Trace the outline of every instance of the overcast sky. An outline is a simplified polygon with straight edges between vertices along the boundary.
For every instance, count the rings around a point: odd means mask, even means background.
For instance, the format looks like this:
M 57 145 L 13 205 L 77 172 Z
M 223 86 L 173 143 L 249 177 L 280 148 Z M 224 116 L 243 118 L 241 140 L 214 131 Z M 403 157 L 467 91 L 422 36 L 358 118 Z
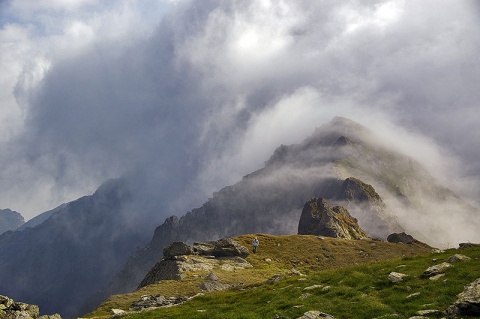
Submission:
M 450 181 L 455 189 L 471 200 L 479 199 L 480 153 L 479 107 L 480 97 L 480 5 L 475 1 L 356 1 L 204 0 L 200 1 L 148 0 L 0 0 L 0 207 L 16 210 L 28 219 L 59 204 L 90 194 L 106 179 L 126 175 L 138 177 L 150 192 L 165 203 L 165 215 L 180 214 L 204 202 L 215 190 L 238 181 L 242 176 L 262 167 L 275 148 L 281 144 L 299 143 L 321 125 L 337 115 L 344 116 L 368 126 L 390 142 L 418 159 L 438 178 Z

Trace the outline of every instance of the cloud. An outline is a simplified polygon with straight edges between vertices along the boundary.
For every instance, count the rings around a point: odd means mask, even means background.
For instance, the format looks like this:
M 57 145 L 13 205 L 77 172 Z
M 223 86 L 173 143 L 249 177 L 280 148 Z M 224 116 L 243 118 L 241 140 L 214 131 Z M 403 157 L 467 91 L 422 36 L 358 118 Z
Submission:
M 2 125 L 3 139 L 1 177 L 10 176 L 9 182 L 0 182 L 0 205 L 10 207 L 30 216 L 94 190 L 104 179 L 124 174 L 140 176 L 146 192 L 162 204 L 163 215 L 180 214 L 204 201 L 213 192 L 261 166 L 279 144 L 297 143 L 335 115 L 349 117 L 381 132 L 387 140 L 398 144 L 442 176 L 449 175 L 437 161 L 443 156 L 456 158 L 448 162 L 448 167 L 464 166 L 454 173 L 475 182 L 480 174 L 480 165 L 476 164 L 480 149 L 477 124 L 480 37 L 477 16 L 468 1 L 458 3 L 442 2 L 373 1 L 369 3 L 328 1 L 212 1 L 120 1 L 111 4 L 95 1 L 71 1 L 37 2 L 31 6 L 25 1 L 11 2 L 6 11 L 0 35 L 2 48 L 13 42 L 3 54 L 2 67 L 10 66 L 0 79 L 8 90 L 1 92 L 0 97 L 9 110 L 0 112 Z M 21 189 L 33 199 L 27 204 L 12 191 Z M 479 193 L 471 190 L 464 193 L 474 199 Z

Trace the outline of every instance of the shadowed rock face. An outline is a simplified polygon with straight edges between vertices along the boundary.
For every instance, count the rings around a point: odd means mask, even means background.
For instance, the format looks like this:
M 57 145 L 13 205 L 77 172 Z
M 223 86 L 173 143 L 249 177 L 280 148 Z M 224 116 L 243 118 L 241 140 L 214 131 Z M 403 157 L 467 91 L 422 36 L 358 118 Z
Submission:
M 301 215 L 298 228 L 298 234 L 305 235 L 318 235 L 337 238 L 354 239 L 359 239 L 368 238 L 367 234 L 359 227 L 356 219 L 352 217 L 346 209 L 340 206 L 331 207 L 324 198 L 315 199 L 315 198 L 305 204 L 304 208 Z

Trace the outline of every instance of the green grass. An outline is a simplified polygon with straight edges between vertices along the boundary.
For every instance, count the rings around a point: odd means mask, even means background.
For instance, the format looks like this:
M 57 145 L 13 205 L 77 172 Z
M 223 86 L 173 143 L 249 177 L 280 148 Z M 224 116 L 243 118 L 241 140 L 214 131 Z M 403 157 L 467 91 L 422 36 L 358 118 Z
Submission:
M 341 265 L 333 268 L 321 267 L 308 261 L 302 252 L 303 265 L 298 264 L 309 275 L 305 276 L 286 276 L 276 284 L 263 284 L 254 280 L 249 284 L 233 291 L 210 293 L 195 298 L 179 306 L 143 312 L 125 317 L 129 319 L 192 318 L 273 318 L 277 315 L 281 318 L 297 318 L 308 310 L 320 310 L 341 319 L 353 318 L 408 318 L 415 315 L 418 310 L 433 309 L 443 311 L 456 300 L 456 295 L 462 291 L 465 285 L 480 277 L 480 246 L 461 250 L 451 250 L 438 254 L 425 253 L 415 256 L 405 253 L 394 259 L 385 257 L 384 261 L 371 261 L 360 264 L 357 259 L 362 258 L 348 252 L 354 245 L 353 252 L 360 248 L 366 250 L 369 246 L 382 251 L 387 251 L 391 244 L 387 243 L 377 243 L 374 247 L 370 241 L 356 241 L 328 240 L 328 242 L 322 241 L 321 249 L 304 248 L 318 254 L 322 251 L 344 251 L 344 256 L 339 255 L 335 258 Z M 443 262 L 456 252 L 469 256 L 472 260 L 455 263 L 439 281 L 433 281 L 420 276 L 427 267 Z M 264 278 L 279 270 L 287 269 L 279 265 L 290 259 L 283 254 L 279 253 L 277 265 L 264 266 L 260 254 L 246 258 L 254 265 L 254 269 L 249 271 L 246 276 L 253 276 L 255 268 L 263 272 L 257 278 Z M 410 275 L 402 282 L 394 284 L 388 280 L 388 274 L 393 271 L 401 272 Z M 283 240 L 290 241 L 298 239 L 287 236 L 269 236 L 272 242 L 271 249 L 282 247 Z M 307 291 L 303 289 L 313 285 L 322 285 L 322 287 Z M 406 249 L 408 245 L 395 244 L 397 249 Z M 349 266 L 342 262 L 344 257 L 351 261 Z M 314 239 L 297 236 L 300 241 Z M 249 241 L 248 236 L 243 236 L 240 240 Z M 417 296 L 406 298 L 415 293 L 421 293 Z M 270 266 L 276 269 L 272 272 L 268 270 Z M 304 298 L 300 297 L 306 293 L 311 294 Z M 266 242 L 267 238 L 263 238 L 264 250 Z M 302 247 L 301 243 L 296 245 Z

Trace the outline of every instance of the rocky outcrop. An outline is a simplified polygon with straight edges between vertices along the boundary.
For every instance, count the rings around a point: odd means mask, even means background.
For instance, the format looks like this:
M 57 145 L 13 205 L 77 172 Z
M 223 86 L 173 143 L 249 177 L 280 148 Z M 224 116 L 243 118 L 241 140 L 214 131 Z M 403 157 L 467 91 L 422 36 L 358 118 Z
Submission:
M 393 243 L 398 243 L 411 244 L 416 240 L 412 237 L 414 236 L 409 235 L 404 232 L 400 233 L 395 233 L 391 234 L 387 237 L 387 241 Z
M 56 314 L 52 315 L 44 315 L 40 316 L 39 306 L 20 302 L 15 302 L 15 301 L 5 296 L 0 296 L 0 318 L 5 319 L 61 319 L 60 315 Z
M 480 278 L 470 284 L 466 286 L 463 292 L 457 295 L 457 299 L 454 304 L 447 309 L 447 314 L 451 316 L 480 316 Z
M 314 198 L 305 204 L 301 215 L 298 227 L 298 234 L 305 235 L 318 235 L 337 238 L 354 239 L 361 239 L 368 238 L 367 234 L 359 226 L 356 219 L 352 217 L 346 209 L 340 206 L 331 207 L 324 198 L 320 198 L 318 199 Z
M 245 260 L 249 253 L 247 248 L 230 238 L 225 238 L 220 240 L 204 243 L 196 243 L 192 246 L 179 242 L 175 242 L 164 249 L 164 256 L 147 274 L 138 287 L 139 288 L 155 283 L 162 280 L 180 280 L 185 278 L 187 272 L 192 272 L 197 271 L 208 273 L 210 277 L 213 269 L 218 268 L 229 271 L 240 269 L 251 268 L 252 266 L 249 262 Z M 219 283 L 214 285 L 218 287 Z
M 427 278 L 435 276 L 441 274 L 445 273 L 446 270 L 452 266 L 452 265 L 446 262 L 436 265 L 430 267 L 423 272 L 421 276 L 424 278 Z
M 133 302 L 131 306 L 131 310 L 139 311 L 150 308 L 167 307 L 175 305 L 178 305 L 187 301 L 191 298 L 181 296 L 179 297 L 169 297 L 161 295 L 154 295 L 156 296 L 148 295 L 143 295 L 140 299 Z

